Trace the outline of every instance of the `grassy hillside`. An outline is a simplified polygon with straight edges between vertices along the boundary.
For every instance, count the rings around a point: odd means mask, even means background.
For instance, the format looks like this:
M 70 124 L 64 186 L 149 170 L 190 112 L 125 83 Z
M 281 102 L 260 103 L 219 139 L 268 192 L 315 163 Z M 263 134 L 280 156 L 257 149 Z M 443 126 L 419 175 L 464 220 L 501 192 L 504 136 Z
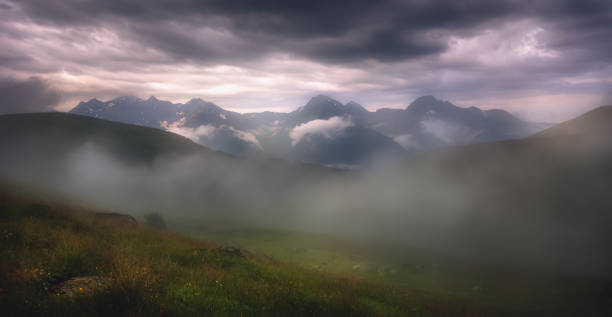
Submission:
M 388 285 L 366 281 L 362 279 L 326 274 L 245 251 L 236 254 L 213 243 L 200 242 L 174 234 L 114 221 L 97 221 L 92 212 L 50 202 L 40 202 L 8 195 L 5 190 L 0 197 L 0 268 L 3 273 L 0 277 L 0 314 L 15 315 L 72 316 L 103 316 L 114 315 L 151 316 L 155 315 L 174 316 L 228 315 L 237 316 L 277 315 L 418 316 L 479 316 L 516 314 L 520 312 L 516 308 L 479 305 L 455 299 L 418 292 L 409 292 Z
M 611 312 L 609 308 L 611 280 L 581 276 L 547 273 L 526 269 L 519 269 L 511 263 L 493 265 L 432 250 L 396 244 L 377 242 L 331 235 L 289 231 L 252 229 L 244 230 L 209 230 L 174 224 L 174 228 L 195 238 L 235 246 L 249 250 L 256 254 L 268 255 L 294 265 L 319 272 L 380 283 L 412 293 L 449 302 L 460 302 L 468 307 L 488 307 L 499 312 L 512 311 L 527 315 L 572 316 L 576 315 L 591 316 L 604 315 Z M 465 310 L 463 315 L 473 315 L 475 311 Z

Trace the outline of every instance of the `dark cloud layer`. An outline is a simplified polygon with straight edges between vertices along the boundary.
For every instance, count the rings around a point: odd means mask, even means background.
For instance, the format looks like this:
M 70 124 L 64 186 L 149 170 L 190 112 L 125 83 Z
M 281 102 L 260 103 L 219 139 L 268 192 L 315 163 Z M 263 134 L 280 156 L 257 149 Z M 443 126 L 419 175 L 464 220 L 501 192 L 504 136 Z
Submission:
M 310 1 L 292 0 L 72 0 L 58 1 L 36 0 L 0 0 L 0 47 L 0 76 L 24 78 L 28 76 L 59 77 L 68 96 L 105 97 L 98 95 L 84 96 L 84 92 L 141 91 L 145 94 L 154 94 L 161 89 L 168 99 L 178 95 L 182 99 L 234 94 L 235 98 L 213 99 L 217 103 L 245 104 L 249 100 L 261 99 L 266 104 L 284 99 L 287 107 L 299 105 L 296 100 L 318 93 L 326 93 L 359 101 L 366 105 L 406 104 L 419 95 L 432 94 L 461 101 L 476 101 L 477 107 L 493 99 L 506 100 L 522 97 L 567 94 L 604 96 L 611 84 L 612 60 L 612 0 L 477 0 L 463 1 L 441 0 L 314 0 Z M 233 72 L 220 72 L 210 69 L 219 66 L 241 68 Z M 190 80 L 188 89 L 178 75 L 186 72 Z M 276 97 L 266 99 L 260 95 L 271 95 L 272 88 Z M 187 90 L 196 93 L 187 97 Z
M 2 99 L 0 102 L 0 114 L 50 111 L 52 107 L 57 105 L 60 101 L 60 93 L 49 86 L 47 82 L 39 78 L 32 77 L 24 81 L 5 79 L 0 80 L 0 95 Z
M 476 32 L 476 27 L 488 24 L 499 25 L 511 19 L 530 17 L 544 20 L 561 28 L 552 44 L 559 49 L 585 44 L 601 54 L 608 47 L 603 40 L 610 38 L 611 2 L 602 0 L 570 1 L 498 1 L 476 0 L 472 1 L 422 0 L 405 1 L 397 0 L 371 1 L 367 0 L 309 1 L 268 0 L 258 1 L 249 0 L 237 1 L 213 0 L 205 1 L 185 0 L 173 1 L 163 0 L 131 1 L 117 0 L 101 1 L 87 0 L 83 1 L 71 0 L 59 2 L 38 0 L 25 0 L 18 3 L 28 17 L 40 22 L 66 27 L 102 25 L 117 28 L 120 34 L 134 38 L 177 57 L 204 60 L 225 57 L 248 58 L 250 54 L 282 50 L 327 62 L 341 62 L 368 59 L 383 61 L 396 61 L 440 53 L 446 49 L 446 42 L 448 34 Z M 193 32 L 199 28 L 208 28 L 231 34 L 233 39 L 208 39 Z

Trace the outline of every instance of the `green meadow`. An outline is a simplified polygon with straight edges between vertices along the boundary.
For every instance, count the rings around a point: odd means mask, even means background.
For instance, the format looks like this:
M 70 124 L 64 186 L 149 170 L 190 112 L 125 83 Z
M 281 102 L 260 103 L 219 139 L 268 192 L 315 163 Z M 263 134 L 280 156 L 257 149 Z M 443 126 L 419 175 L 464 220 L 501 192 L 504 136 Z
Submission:
M 110 221 L 98 222 L 90 211 L 48 202 L 42 203 L 3 197 L 0 206 L 0 266 L 2 273 L 0 280 L 0 313 L 11 316 L 23 315 L 58 316 L 199 316 L 206 315 L 249 316 L 266 315 L 339 316 L 425 316 L 517 314 L 515 307 L 504 308 L 469 302 L 452 297 L 420 292 L 375 280 L 340 274 L 294 263 L 271 254 L 241 250 L 239 254 L 228 252 L 218 242 L 209 242 L 168 232 L 163 232 L 142 226 Z M 89 280 L 87 284 L 78 284 L 78 280 Z
M 508 311 L 529 315 L 577 315 L 592 311 L 600 311 L 607 287 L 605 282 L 580 277 L 549 274 L 543 272 L 519 269 L 510 265 L 496 265 L 475 262 L 465 257 L 408 246 L 381 242 L 377 243 L 360 239 L 321 234 L 265 229 L 227 230 L 195 229 L 191 226 L 178 226 L 175 228 L 194 238 L 229 245 L 248 250 L 255 254 L 266 255 L 303 268 L 340 277 L 367 281 L 448 302 L 460 302 L 469 307 L 492 308 L 498 314 Z M 472 315 L 472 311 L 464 310 L 465 315 Z
M 573 315 L 586 306 L 584 300 L 594 286 L 584 281 L 549 278 L 518 272 L 496 270 L 467 264 L 453 258 L 417 249 L 405 249 L 400 253 L 396 248 L 326 235 L 267 230 L 209 231 L 180 228 L 181 234 L 115 221 L 98 221 L 92 211 L 46 201 L 40 202 L 3 195 L 0 205 L 0 305 L 2 314 L 12 316 L 203 316 L 255 316 L 260 315 L 331 316 L 456 316 Z

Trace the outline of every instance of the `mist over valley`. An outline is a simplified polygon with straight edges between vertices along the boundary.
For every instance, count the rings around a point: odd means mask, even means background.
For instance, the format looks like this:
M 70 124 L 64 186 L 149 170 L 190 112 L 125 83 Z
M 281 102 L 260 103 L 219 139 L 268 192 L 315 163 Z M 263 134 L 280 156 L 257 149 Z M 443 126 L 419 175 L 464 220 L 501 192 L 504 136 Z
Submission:
M 338 0 L 334 1 L 98 0 L 0 0 L 0 307 L 2 316 L 612 316 L 612 117 L 611 2 L 603 0 L 397 1 Z

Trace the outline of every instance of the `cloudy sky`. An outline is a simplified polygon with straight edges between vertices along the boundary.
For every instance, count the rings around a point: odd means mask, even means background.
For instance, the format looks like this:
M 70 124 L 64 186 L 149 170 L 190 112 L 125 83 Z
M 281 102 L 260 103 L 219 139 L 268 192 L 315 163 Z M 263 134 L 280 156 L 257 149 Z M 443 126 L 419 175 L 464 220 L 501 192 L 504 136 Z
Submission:
M 569 0 L 509 1 L 473 0 L 462 1 L 440 0 L 359 0 L 355 1 L 225 0 L 0 0 L 0 90 L 3 100 L 0 112 L 14 112 L 69 109 L 79 101 L 94 98 L 105 100 L 126 94 L 147 98 L 152 95 L 179 103 L 198 96 L 231 110 L 246 112 L 267 110 L 290 111 L 303 104 L 314 94 L 325 93 L 343 102 L 354 100 L 373 110 L 380 107 L 404 107 L 419 95 L 433 95 L 460 105 L 487 108 L 504 108 L 525 118 L 538 121 L 560 121 L 598 105 L 612 102 L 612 1 Z

